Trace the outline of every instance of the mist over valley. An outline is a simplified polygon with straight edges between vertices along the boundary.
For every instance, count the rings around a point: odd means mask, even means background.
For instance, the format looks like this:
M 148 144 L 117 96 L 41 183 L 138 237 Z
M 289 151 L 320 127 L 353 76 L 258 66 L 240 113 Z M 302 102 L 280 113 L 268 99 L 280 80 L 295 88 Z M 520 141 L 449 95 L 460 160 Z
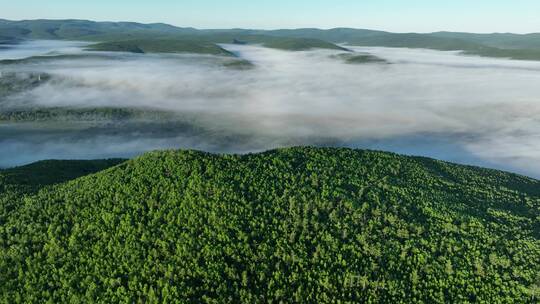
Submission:
M 293 145 L 330 145 L 387 150 L 400 153 L 427 156 L 460 163 L 487 166 L 535 176 L 540 176 L 539 158 L 540 141 L 539 107 L 536 96 L 540 96 L 540 63 L 463 55 L 459 52 L 420 49 L 343 46 L 356 53 L 381 58 L 385 61 L 350 64 L 336 56 L 345 52 L 337 50 L 284 51 L 256 45 L 220 44 L 238 58 L 217 55 L 111 52 L 88 51 L 87 43 L 63 41 L 31 41 L 9 46 L 0 51 L 0 64 L 3 81 L 11 77 L 23 82 L 32 75 L 45 79 L 27 88 L 2 97 L 0 166 L 9 167 L 43 159 L 130 157 L 150 150 L 170 148 L 191 148 L 214 152 L 246 153 Z M 232 60 L 246 61 L 253 65 L 248 69 L 235 69 L 225 65 Z M 107 116 L 107 111 L 128 111 L 121 117 Z M 35 115 L 36 111 L 49 112 L 41 117 Z

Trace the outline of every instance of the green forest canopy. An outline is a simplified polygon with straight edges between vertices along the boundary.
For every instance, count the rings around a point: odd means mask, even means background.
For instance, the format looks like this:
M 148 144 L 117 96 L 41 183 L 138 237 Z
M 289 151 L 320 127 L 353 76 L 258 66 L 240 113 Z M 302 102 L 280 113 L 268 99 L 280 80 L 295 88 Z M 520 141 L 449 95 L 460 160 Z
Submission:
M 478 302 L 495 303 L 533 303 L 539 298 L 540 248 L 540 181 L 499 171 L 456 165 L 424 158 L 402 156 L 390 153 L 336 148 L 289 148 L 248 155 L 216 155 L 193 151 L 173 151 L 153 152 L 125 162 L 116 160 L 81 163 L 48 162 L 0 172 L 0 207 L 0 303 L 31 302 L 172 303 L 179 302 L 232 303 L 277 302 L 456 303 Z M 112 166 L 95 174 L 84 175 Z

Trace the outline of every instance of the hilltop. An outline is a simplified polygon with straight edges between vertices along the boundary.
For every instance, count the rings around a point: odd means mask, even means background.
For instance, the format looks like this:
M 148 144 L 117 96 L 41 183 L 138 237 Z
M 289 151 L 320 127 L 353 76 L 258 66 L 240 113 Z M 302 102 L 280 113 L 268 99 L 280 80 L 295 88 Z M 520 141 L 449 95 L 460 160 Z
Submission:
M 149 153 L 133 160 L 91 163 L 94 169 L 109 168 L 94 174 L 81 167 L 70 167 L 70 177 L 55 179 L 55 167 L 61 168 L 62 162 L 0 172 L 0 177 L 13 183 L 1 192 L 0 245 L 0 297 L 6 302 L 26 301 L 77 302 L 245 302 L 357 302 L 400 303 L 427 302 L 433 303 L 472 302 L 506 303 L 510 302 L 531 303 L 538 299 L 540 263 L 540 181 L 500 171 L 457 165 L 425 158 L 402 156 L 390 153 L 336 148 L 289 148 L 248 155 L 219 155 L 193 151 L 166 151 Z M 38 174 L 46 167 L 51 183 L 40 178 L 34 182 L 43 185 L 31 191 L 16 185 L 19 180 L 34 181 L 20 176 Z

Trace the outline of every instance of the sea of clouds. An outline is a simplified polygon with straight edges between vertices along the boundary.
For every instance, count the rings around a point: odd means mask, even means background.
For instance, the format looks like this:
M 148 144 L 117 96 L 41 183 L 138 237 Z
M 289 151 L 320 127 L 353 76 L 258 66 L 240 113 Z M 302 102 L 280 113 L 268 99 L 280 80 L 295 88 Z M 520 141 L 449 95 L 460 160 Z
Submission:
M 148 150 L 168 148 L 194 148 L 217 152 L 247 152 L 292 145 L 331 145 L 388 150 L 401 153 L 428 156 L 461 163 L 487 166 L 540 177 L 540 62 L 485 58 L 431 50 L 347 46 L 357 52 L 368 53 L 388 60 L 389 64 L 347 64 L 333 56 L 337 51 L 321 50 L 294 52 L 242 45 L 222 45 L 227 49 L 256 65 L 251 70 L 236 70 L 224 67 L 222 63 L 229 59 L 213 56 L 103 53 L 83 52 L 79 43 L 34 42 L 41 45 L 22 45 L 0 52 L 0 58 L 21 58 L 43 54 L 88 54 L 92 56 L 0 66 L 0 70 L 41 71 L 52 74 L 52 80 L 31 91 L 12 96 L 0 103 L 0 107 L 23 105 L 35 107 L 142 107 L 196 116 L 198 124 L 209 131 L 198 134 L 180 133 L 176 136 L 153 134 L 99 134 L 86 138 L 80 135 L 63 136 L 57 129 L 53 136 L 14 136 L 17 126 L 0 126 L 0 167 L 49 158 L 86 158 L 132 156 Z

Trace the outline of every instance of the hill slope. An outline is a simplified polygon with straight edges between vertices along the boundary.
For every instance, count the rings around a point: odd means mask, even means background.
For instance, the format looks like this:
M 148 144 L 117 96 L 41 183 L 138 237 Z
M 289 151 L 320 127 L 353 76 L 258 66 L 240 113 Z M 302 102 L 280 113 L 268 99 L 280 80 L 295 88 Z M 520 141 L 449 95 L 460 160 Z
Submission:
M 217 55 L 232 56 L 231 53 L 213 43 L 202 41 L 170 40 L 172 39 L 141 39 L 139 40 L 131 40 L 99 43 L 89 46 L 89 49 L 97 51 L 114 51 L 138 53 L 187 53 L 208 54 Z
M 107 160 L 49 160 L 37 162 L 29 165 L 13 168 L 0 170 L 0 177 L 2 181 L 2 186 L 9 184 L 19 186 L 25 185 L 34 188 L 38 188 L 49 185 L 62 183 L 86 175 L 98 172 L 121 163 L 126 160 L 118 159 L 109 159 Z
M 83 176 L 101 171 L 125 161 L 121 159 L 111 159 L 107 160 L 50 160 L 37 162 L 29 165 L 7 169 L 0 169 L 0 231 L 3 231 L 4 225 L 9 217 L 21 206 L 21 200 L 24 196 L 34 194 L 44 187 L 62 183 Z
M 23 199 L 0 224 L 0 295 L 5 302 L 27 301 L 78 302 L 208 302 L 322 302 L 338 301 L 381 303 L 532 302 L 538 296 L 540 264 L 540 181 L 498 171 L 455 165 L 423 158 L 405 157 L 389 153 L 344 149 L 290 148 L 243 156 L 215 155 L 192 151 L 167 151 L 150 153 L 101 172 L 42 190 Z
M 347 49 L 343 48 L 331 43 L 316 39 L 298 38 L 288 38 L 286 39 L 271 39 L 263 44 L 266 47 L 285 50 L 290 50 L 299 51 L 312 49 L 316 48 L 323 49 L 327 49 L 347 51 Z

